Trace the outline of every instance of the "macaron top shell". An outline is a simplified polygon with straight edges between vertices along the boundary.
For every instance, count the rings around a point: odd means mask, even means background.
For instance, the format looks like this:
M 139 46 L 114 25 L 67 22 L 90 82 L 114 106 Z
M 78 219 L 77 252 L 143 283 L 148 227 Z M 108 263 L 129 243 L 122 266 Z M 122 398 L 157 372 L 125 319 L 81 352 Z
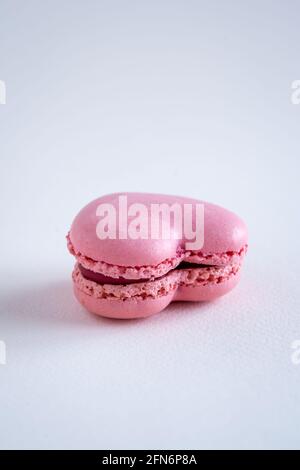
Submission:
M 186 238 L 178 239 L 174 238 L 156 240 L 151 238 L 143 239 L 120 238 L 118 223 L 116 227 L 117 239 L 100 239 L 97 235 L 96 227 L 99 221 L 97 210 L 100 204 L 110 204 L 114 206 L 118 218 L 119 196 L 126 195 L 128 206 L 137 203 L 142 204 L 147 207 L 150 214 L 151 204 L 166 204 L 171 205 L 175 203 L 186 204 L 193 204 L 200 203 L 204 204 L 204 243 L 199 253 L 205 255 L 223 255 L 241 252 L 247 244 L 247 231 L 244 222 L 235 214 L 219 206 L 206 202 L 188 198 L 156 194 L 134 193 L 116 193 L 101 197 L 91 202 L 82 209 L 73 221 L 68 237 L 69 247 L 75 256 L 84 257 L 93 261 L 102 262 L 113 265 L 133 267 L 148 266 L 156 266 L 169 259 L 172 266 L 172 261 L 182 257 L 184 251 L 187 258 L 192 253 L 185 250 Z

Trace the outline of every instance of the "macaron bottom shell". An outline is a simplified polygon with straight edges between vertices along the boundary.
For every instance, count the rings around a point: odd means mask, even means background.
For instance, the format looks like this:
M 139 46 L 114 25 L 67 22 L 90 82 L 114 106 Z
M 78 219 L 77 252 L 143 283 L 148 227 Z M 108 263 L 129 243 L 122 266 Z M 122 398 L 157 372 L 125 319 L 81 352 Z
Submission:
M 85 309 L 91 313 L 104 317 L 118 319 L 130 319 L 145 318 L 158 313 L 165 309 L 172 301 L 211 301 L 228 293 L 236 286 L 239 281 L 240 276 L 240 272 L 238 272 L 220 283 L 209 283 L 205 285 L 195 286 L 180 286 L 166 294 L 155 298 L 150 297 L 142 299 L 141 297 L 124 299 L 110 298 L 103 299 L 90 295 L 78 288 L 75 282 L 73 283 L 74 293 L 76 298 Z
M 117 299 L 100 299 L 93 296 L 89 295 L 82 291 L 74 284 L 74 294 L 83 307 L 91 313 L 104 317 L 116 319 L 131 319 L 144 318 L 160 312 L 166 308 L 172 301 L 174 297 L 174 291 L 164 296 L 156 298 L 158 299 L 149 298 L 145 299 L 135 298 L 123 300 Z

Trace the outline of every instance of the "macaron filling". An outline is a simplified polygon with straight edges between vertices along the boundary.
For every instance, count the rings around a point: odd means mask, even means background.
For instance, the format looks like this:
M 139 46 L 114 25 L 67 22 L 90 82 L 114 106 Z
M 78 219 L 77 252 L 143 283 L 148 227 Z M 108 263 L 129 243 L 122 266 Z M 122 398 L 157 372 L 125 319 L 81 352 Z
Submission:
M 102 285 L 106 284 L 117 285 L 128 285 L 130 284 L 144 282 L 148 280 L 149 279 L 127 279 L 121 276 L 117 278 L 112 277 L 104 275 L 105 274 L 95 272 L 91 270 L 87 269 L 80 264 L 78 264 L 79 269 L 83 277 L 88 280 L 96 283 Z
M 78 290 L 97 299 L 116 299 L 120 300 L 135 299 L 143 299 L 150 298 L 155 299 L 169 294 L 180 287 L 204 287 L 208 285 L 217 285 L 230 280 L 236 276 L 239 272 L 241 264 L 230 265 L 218 267 L 214 266 L 186 269 L 174 269 L 170 271 L 162 277 L 148 280 L 143 279 L 127 284 L 98 283 L 93 280 L 87 279 L 83 276 L 82 271 L 78 262 L 75 266 L 72 277 L 75 285 Z
M 83 277 L 87 280 L 92 281 L 98 284 L 102 285 L 106 284 L 117 285 L 127 285 L 135 283 L 139 283 L 146 282 L 151 280 L 151 278 L 145 279 L 146 278 L 138 279 L 127 279 L 121 276 L 117 278 L 112 277 L 104 275 L 105 274 L 95 272 L 91 270 L 87 269 L 79 263 L 78 267 Z M 183 261 L 173 270 L 189 269 L 188 270 L 194 269 L 207 268 L 211 268 L 216 266 L 205 265 L 205 264 L 190 263 Z M 163 277 L 162 275 L 157 278 Z

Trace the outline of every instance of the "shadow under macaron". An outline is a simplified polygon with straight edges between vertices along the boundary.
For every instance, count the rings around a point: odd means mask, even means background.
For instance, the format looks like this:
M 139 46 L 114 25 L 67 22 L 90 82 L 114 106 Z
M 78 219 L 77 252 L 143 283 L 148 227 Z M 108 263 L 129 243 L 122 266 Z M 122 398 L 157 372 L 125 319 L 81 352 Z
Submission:
M 64 279 L 59 281 L 23 287 L 19 289 L 13 289 L 1 294 L 0 305 L 0 322 L 3 327 L 13 325 L 26 328 L 40 327 L 42 324 L 46 327 L 57 327 L 68 324 L 71 325 L 96 327 L 94 325 L 110 326 L 123 325 L 123 329 L 137 325 L 146 324 L 152 321 L 163 323 L 166 319 L 170 321 L 170 316 L 183 317 L 187 315 L 197 315 L 205 311 L 207 306 L 218 301 L 210 302 L 187 302 L 179 301 L 173 302 L 167 306 L 164 310 L 149 317 L 132 319 L 117 319 L 99 316 L 89 312 L 76 300 L 73 291 L 72 282 L 68 279 Z
M 84 317 L 83 312 L 73 295 L 72 288 L 72 283 L 68 280 L 59 280 L 61 281 L 52 282 L 45 284 L 39 284 L 23 287 L 13 289 L 1 294 L 0 307 L 1 321 L 6 323 L 19 322 L 31 326 L 35 324 L 46 323 L 47 325 L 52 324 L 56 324 L 82 322 Z

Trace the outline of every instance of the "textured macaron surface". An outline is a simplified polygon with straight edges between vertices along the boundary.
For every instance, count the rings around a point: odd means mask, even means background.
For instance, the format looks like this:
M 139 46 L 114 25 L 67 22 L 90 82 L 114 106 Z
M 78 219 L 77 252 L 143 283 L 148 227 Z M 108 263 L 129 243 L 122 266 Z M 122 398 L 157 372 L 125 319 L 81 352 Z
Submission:
M 85 268 L 112 277 L 122 276 L 129 279 L 157 277 L 161 276 L 173 269 L 184 260 L 189 262 L 212 265 L 225 265 L 236 262 L 244 251 L 247 244 L 247 231 L 244 222 L 235 214 L 219 206 L 206 202 L 188 198 L 164 195 L 137 193 L 116 193 L 99 198 L 86 205 L 74 219 L 68 237 L 68 246 L 70 251 Z M 100 205 L 107 204 L 113 205 L 116 209 L 116 216 L 119 217 L 119 196 L 126 195 L 128 205 L 135 204 L 141 204 L 149 209 L 148 214 L 151 214 L 151 204 L 166 204 L 170 206 L 175 203 L 183 204 L 195 204 L 200 203 L 204 205 L 204 243 L 201 249 L 196 251 L 184 249 L 187 240 L 184 236 L 179 239 L 175 236 L 168 239 L 154 239 L 150 237 L 146 239 L 137 239 L 123 238 L 116 226 L 116 239 L 99 239 L 96 228 L 99 221 L 97 210 Z

